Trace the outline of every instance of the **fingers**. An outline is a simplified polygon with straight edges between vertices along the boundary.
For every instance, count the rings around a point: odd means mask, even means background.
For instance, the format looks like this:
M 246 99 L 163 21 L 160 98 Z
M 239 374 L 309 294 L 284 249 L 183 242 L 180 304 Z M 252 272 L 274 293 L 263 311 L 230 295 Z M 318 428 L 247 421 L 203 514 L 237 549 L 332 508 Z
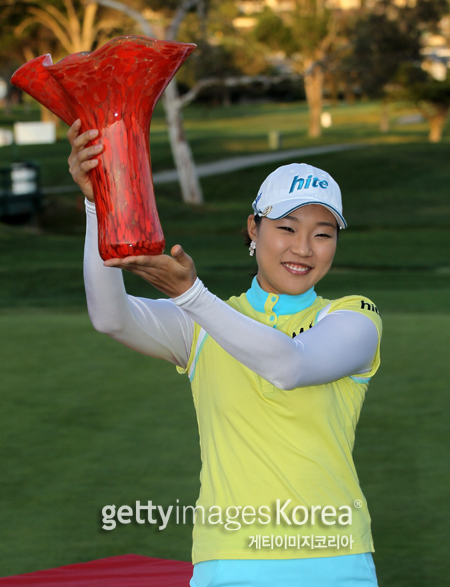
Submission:
M 192 258 L 185 252 L 181 246 L 177 244 L 173 246 L 171 250 L 171 254 L 182 267 L 186 268 L 190 267 L 193 263 Z
M 173 270 L 175 268 L 176 264 L 172 258 L 166 255 L 156 255 L 154 256 L 131 256 L 124 258 L 119 258 L 109 259 L 102 264 L 107 267 L 113 267 L 132 272 L 145 278 L 150 278 L 152 283 L 155 279 L 157 280 L 162 276 L 168 276 L 171 272 L 171 265 Z
M 97 159 L 93 159 L 84 162 L 79 165 L 79 169 L 81 173 L 74 177 L 78 177 L 78 179 L 82 181 L 87 178 L 88 173 L 91 169 L 95 168 L 98 164 L 99 163 Z
M 84 152 L 87 143 L 96 138 L 99 134 L 97 129 L 91 129 L 79 135 L 78 134 L 81 127 L 81 120 L 78 118 L 70 128 L 67 134 L 68 139 L 72 147 L 71 153 L 68 160 L 70 166 L 76 161 L 83 161 L 99 153 L 103 150 L 101 145 L 97 145 L 87 152 Z M 82 154 L 80 160 L 80 152 Z
M 98 129 L 92 129 L 83 133 L 75 138 L 73 142 L 73 147 L 76 151 L 80 151 L 82 149 L 86 146 L 88 142 L 94 139 L 98 136 Z
M 73 147 L 78 150 L 82 149 L 89 141 L 94 139 L 98 134 L 98 129 L 91 129 L 85 132 L 78 136 L 81 126 L 81 120 L 77 119 L 72 125 L 67 133 L 68 140 Z
M 81 120 L 77 119 L 72 125 L 67 133 L 68 139 L 72 147 L 71 153 L 68 159 L 69 166 L 69 170 L 75 182 L 80 186 L 81 190 L 87 199 L 94 202 L 93 190 L 89 175 L 89 171 L 98 166 L 99 162 L 95 157 L 103 151 L 103 145 L 92 145 L 88 147 L 86 145 L 100 134 L 97 129 L 91 129 L 85 132 L 80 135 L 78 134 L 81 128 Z
M 126 269 L 130 269 L 147 267 L 151 268 L 152 267 L 161 267 L 167 265 L 167 255 L 148 256 L 144 256 L 130 256 L 123 258 L 116 258 L 110 259 L 104 262 L 104 265 L 110 267 L 120 267 Z
M 89 147 L 82 150 L 77 154 L 77 159 L 80 164 L 80 166 L 83 170 L 82 164 L 85 162 L 94 163 L 98 163 L 98 159 L 91 161 L 90 160 L 94 157 L 99 154 L 103 151 L 103 145 L 96 145 Z
M 161 283 L 161 277 L 167 274 L 167 266 L 168 264 L 165 259 L 160 259 L 167 256 L 163 255 L 157 256 L 132 256 L 124 258 L 116 258 L 107 260 L 103 264 L 104 266 L 109 267 L 118 268 L 135 274 L 149 282 L 156 287 Z
M 67 136 L 70 143 L 72 145 L 74 141 L 78 134 L 81 127 L 81 120 L 77 119 L 72 125 L 67 133 Z
M 141 277 L 150 283 L 160 291 L 172 298 L 180 296 L 191 287 L 195 281 L 197 277 L 195 266 L 192 259 L 185 253 L 180 245 L 175 245 L 172 249 L 172 254 L 179 253 L 175 257 L 166 255 L 144 256 L 129 256 L 122 259 L 116 258 L 107 260 L 102 264 L 107 267 L 118 268 L 129 271 Z
M 104 266 L 115 267 L 119 267 L 132 270 L 145 268 L 152 269 L 167 269 L 171 266 L 176 267 L 176 264 L 172 264 L 175 260 L 181 270 L 192 268 L 193 262 L 191 257 L 187 255 L 180 245 L 174 245 L 171 250 L 172 258 L 167 255 L 143 256 L 131 256 L 120 259 L 121 258 L 110 259 L 104 262 Z

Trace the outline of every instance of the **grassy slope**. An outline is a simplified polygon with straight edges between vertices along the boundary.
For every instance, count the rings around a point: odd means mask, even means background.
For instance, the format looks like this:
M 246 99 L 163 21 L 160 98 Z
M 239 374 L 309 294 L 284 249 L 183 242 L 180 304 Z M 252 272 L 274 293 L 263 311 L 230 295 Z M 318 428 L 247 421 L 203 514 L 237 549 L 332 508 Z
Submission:
M 378 104 L 361 103 L 351 106 L 343 105 L 327 108 L 332 113 L 334 125 L 329 129 L 325 129 L 320 139 L 307 138 L 308 111 L 304 104 L 270 104 L 259 106 L 236 106 L 229 108 L 210 108 L 191 106 L 185 110 L 184 115 L 186 132 L 197 164 L 237 155 L 268 151 L 268 131 L 277 130 L 282 133 L 282 147 L 286 149 L 334 143 L 350 142 L 401 143 L 426 139 L 428 131 L 426 123 L 403 125 L 396 124 L 399 117 L 413 112 L 408 106 L 399 104 L 391 107 L 392 130 L 389 134 L 381 136 L 378 129 L 380 112 Z M 71 150 L 65 137 L 68 128 L 62 123 L 58 131 L 59 142 L 37 149 L 32 145 L 5 147 L 1 149 L 1 165 L 7 165 L 10 161 L 31 159 L 41 164 L 43 186 L 73 185 L 67 170 L 67 158 Z M 156 171 L 173 168 L 165 121 L 162 108 L 158 105 L 152 120 L 151 133 L 152 169 Z M 35 110 L 24 116 L 23 109 L 19 108 L 9 117 L 0 114 L 0 125 L 5 128 L 11 127 L 14 120 L 39 120 L 39 111 Z M 443 136 L 448 137 L 450 130 L 449 122 Z
M 150 499 L 164 506 L 175 503 L 193 504 L 197 496 L 199 461 L 195 418 L 187 380 L 177 375 L 172 367 L 133 352 L 92 330 L 86 314 L 82 278 L 83 237 L 58 235 L 34 236 L 17 229 L 0 226 L 0 272 L 3 284 L 0 300 L 0 332 L 6 344 L 0 403 L 4 421 L 0 431 L 2 454 L 0 526 L 0 575 L 11 574 L 129 552 L 189 560 L 190 528 L 172 524 L 161 533 L 148 525 L 121 526 L 109 534 L 100 529 L 100 509 L 108 503 L 123 504 Z M 360 479 L 372 515 L 379 586 L 411 587 L 444 583 L 444 523 L 449 511 L 443 493 L 449 482 L 448 461 L 441 452 L 448 423 L 448 335 L 450 323 L 449 272 L 448 144 L 427 145 L 419 128 L 415 143 L 403 143 L 400 134 L 393 138 L 398 142 L 355 152 L 314 157 L 308 161 L 331 171 L 343 188 L 346 218 L 353 229 L 342 233 L 334 268 L 316 289 L 321 295 L 332 298 L 358 291 L 371 297 L 382 311 L 384 322 L 382 366 L 371 386 L 358 428 L 355 458 Z M 177 185 L 158 186 L 158 207 L 169 246 L 180 241 L 194 258 L 200 275 L 211 289 L 224 298 L 247 289 L 254 266 L 238 236 L 260 182 L 274 166 L 265 166 L 203 181 L 206 205 L 196 210 L 180 204 Z M 226 155 L 232 152 L 233 129 L 192 111 L 191 132 L 214 144 L 207 128 L 216 132 Z M 266 106 L 252 117 L 236 112 L 234 118 L 248 129 L 270 124 L 275 114 Z M 157 292 L 133 276 L 127 276 L 128 290 L 136 295 L 157 296 Z M 69 220 L 81 232 L 84 218 L 72 205 Z M 253 139 L 243 131 L 239 143 L 245 150 Z M 362 111 L 347 111 L 349 127 Z M 373 127 L 376 118 L 368 109 L 365 113 Z
M 360 286 L 362 274 L 369 294 L 376 296 L 382 310 L 398 309 L 418 311 L 426 300 L 430 312 L 448 309 L 450 222 L 450 208 L 447 203 L 448 144 L 409 143 L 401 145 L 375 146 L 349 153 L 339 153 L 310 157 L 309 162 L 330 170 L 342 186 L 345 199 L 344 212 L 351 229 L 342 232 L 333 271 L 319 284 L 324 296 L 343 295 Z M 167 248 L 179 241 L 194 258 L 200 274 L 209 287 L 226 297 L 244 289 L 248 284 L 248 275 L 255 268 L 238 235 L 251 209 L 251 203 L 263 177 L 273 169 L 273 165 L 266 165 L 223 176 L 206 178 L 202 181 L 206 205 L 194 208 L 180 203 L 177 184 L 158 185 L 157 196 L 158 207 L 167 240 Z M 7 272 L 9 277 L 0 294 L 0 306 L 24 305 L 85 307 L 81 275 L 83 238 L 58 235 L 39 237 L 4 227 L 0 229 L 0 272 Z M 138 279 L 129 279 L 135 295 L 159 295 Z M 84 213 L 73 208 L 72 224 L 84 233 Z
M 178 375 L 172 367 L 140 355 L 93 331 L 85 314 L 44 311 L 15 312 L 0 321 L 2 339 L 9 339 L 4 358 L 9 367 L 3 378 L 1 442 L 3 506 L 0 511 L 2 574 L 15 573 L 132 552 L 146 555 L 190 559 L 190 527 L 172 523 L 161 533 L 151 526 L 131 524 L 106 533 L 100 529 L 100 509 L 107 504 L 123 505 L 150 499 L 166 508 L 179 498 L 181 504 L 194 504 L 197 495 L 199 462 L 195 419 L 187 379 Z M 384 315 L 383 368 L 371 384 L 358 429 L 355 459 L 363 491 L 368 499 L 372 520 L 380 585 L 411 587 L 442 584 L 447 514 L 448 458 L 441 452 L 448 428 L 449 401 L 447 392 L 450 315 L 404 314 L 398 313 Z

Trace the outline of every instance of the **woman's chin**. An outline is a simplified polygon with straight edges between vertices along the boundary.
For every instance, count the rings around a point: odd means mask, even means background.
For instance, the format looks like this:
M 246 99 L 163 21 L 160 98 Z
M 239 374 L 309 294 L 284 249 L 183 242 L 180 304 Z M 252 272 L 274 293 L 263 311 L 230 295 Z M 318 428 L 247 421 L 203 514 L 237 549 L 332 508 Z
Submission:
M 308 281 L 308 282 L 294 284 L 288 283 L 282 285 L 277 289 L 283 294 L 295 296 L 300 295 L 310 290 L 313 284 Z

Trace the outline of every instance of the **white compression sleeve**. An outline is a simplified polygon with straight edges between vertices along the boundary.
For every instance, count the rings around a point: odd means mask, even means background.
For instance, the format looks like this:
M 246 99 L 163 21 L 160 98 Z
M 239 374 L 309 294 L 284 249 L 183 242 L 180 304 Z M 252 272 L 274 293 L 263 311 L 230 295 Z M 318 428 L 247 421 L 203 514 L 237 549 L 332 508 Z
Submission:
M 86 200 L 87 225 L 84 258 L 84 278 L 89 316 L 95 329 L 106 334 L 133 349 L 145 354 L 166 360 L 184 368 L 188 363 L 194 330 L 194 323 L 185 312 L 168 299 L 153 300 L 131 296 L 126 293 L 121 269 L 105 267 L 98 251 L 97 222 L 95 205 Z
M 256 321 L 236 311 L 207 290 L 201 281 L 198 279 L 187 292 L 173 300 L 225 350 L 243 364 L 277 387 L 287 390 L 299 387 L 324 384 L 347 376 L 369 371 L 376 352 L 378 341 L 378 333 L 375 324 L 367 317 L 356 312 L 345 310 L 336 311 L 326 316 L 312 328 L 292 338 L 283 333 Z

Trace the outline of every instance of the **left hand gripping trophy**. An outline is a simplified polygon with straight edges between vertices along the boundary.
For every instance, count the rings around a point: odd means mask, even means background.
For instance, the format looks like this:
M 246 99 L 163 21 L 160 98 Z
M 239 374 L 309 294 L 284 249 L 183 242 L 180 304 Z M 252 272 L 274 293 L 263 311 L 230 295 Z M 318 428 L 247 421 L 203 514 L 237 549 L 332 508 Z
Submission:
M 80 133 L 92 128 L 99 130 L 98 138 L 91 144 L 101 142 L 105 148 L 99 156 L 100 164 L 90 171 L 98 219 L 99 252 L 103 260 L 140 255 L 158 255 L 164 251 L 165 242 L 155 203 L 150 160 L 149 133 L 151 119 L 156 102 L 182 63 L 197 45 L 157 40 L 141 36 L 126 36 L 113 39 L 92 53 L 86 52 L 71 54 L 54 65 L 50 54 L 38 57 L 21 66 L 10 79 L 12 83 L 29 94 L 70 126 L 79 118 L 81 122 Z

